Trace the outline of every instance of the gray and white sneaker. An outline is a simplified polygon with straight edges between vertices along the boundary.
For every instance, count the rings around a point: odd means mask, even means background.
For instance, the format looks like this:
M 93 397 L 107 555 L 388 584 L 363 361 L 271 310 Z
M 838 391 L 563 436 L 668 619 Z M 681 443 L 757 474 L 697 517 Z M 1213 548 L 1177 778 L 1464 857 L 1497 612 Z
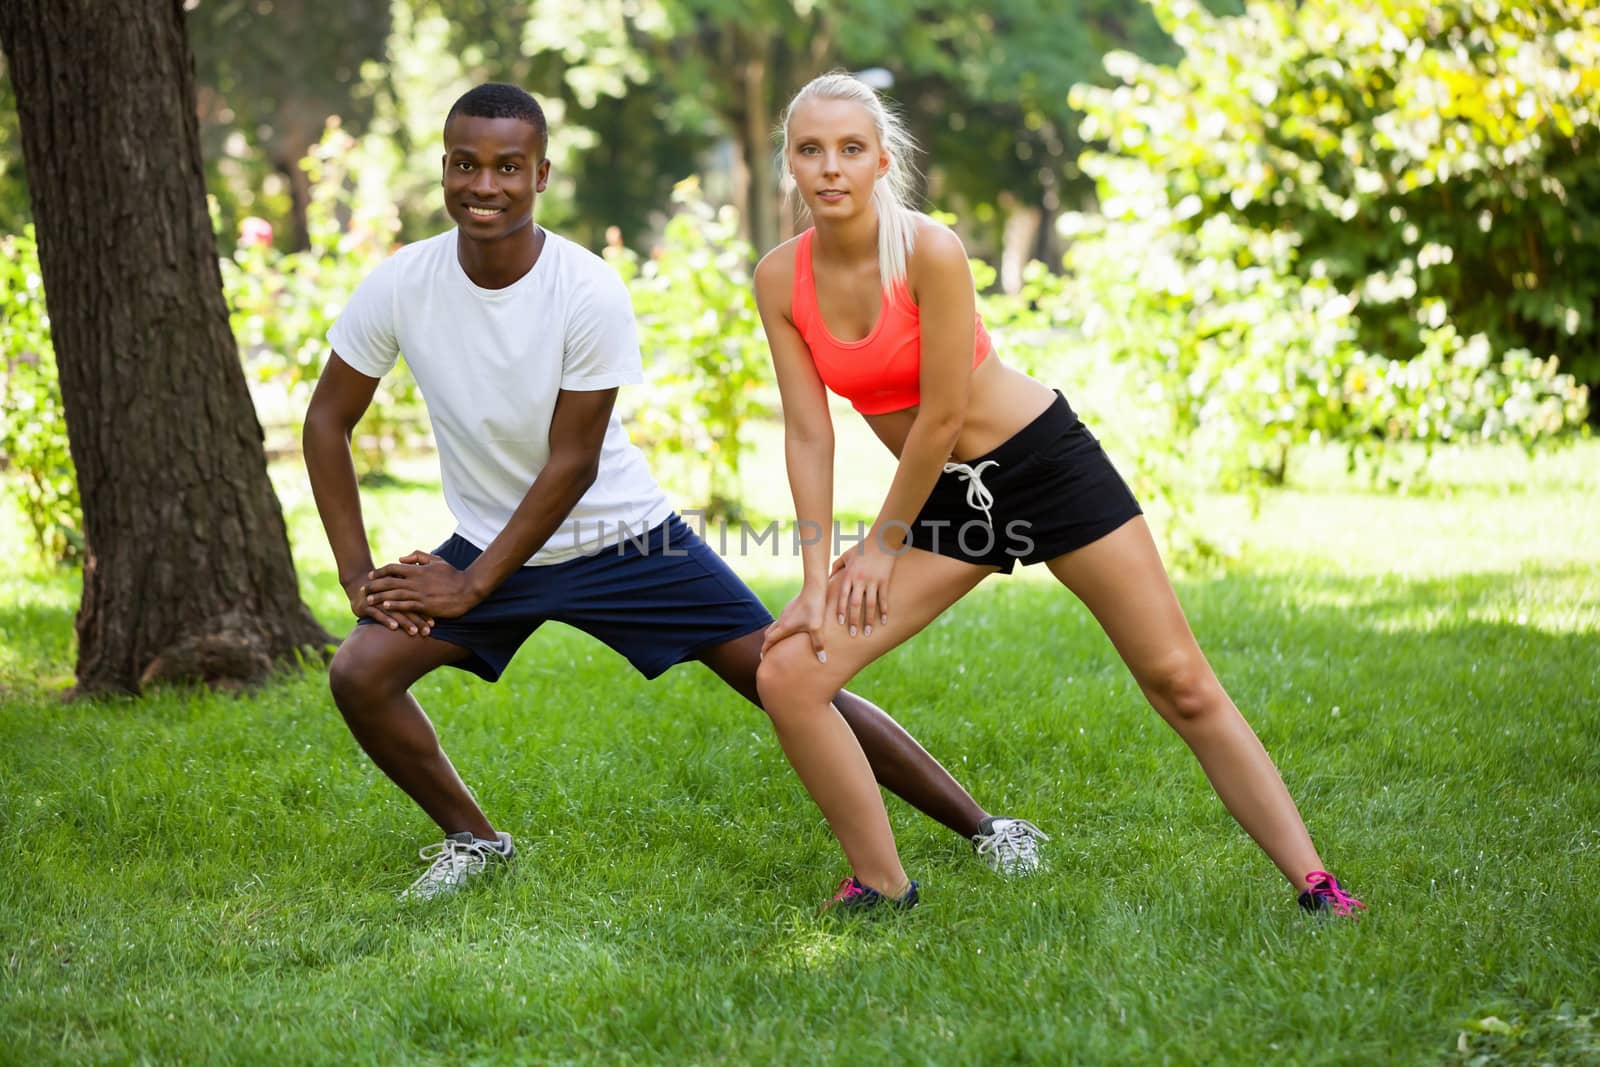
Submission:
M 402 900 L 429 900 L 455 892 L 471 878 L 484 874 L 492 864 L 506 863 L 514 857 L 515 851 L 511 836 L 503 831 L 498 833 L 499 844 L 477 838 L 470 832 L 448 834 L 441 843 L 427 846 L 419 851 L 420 858 L 432 861 L 428 869 L 400 896 Z
M 1039 871 L 1044 866 L 1038 843 L 1049 840 L 1048 836 L 1027 820 L 998 817 L 988 817 L 980 825 L 980 831 L 971 838 L 979 856 L 997 873 L 1008 876 L 1021 876 Z

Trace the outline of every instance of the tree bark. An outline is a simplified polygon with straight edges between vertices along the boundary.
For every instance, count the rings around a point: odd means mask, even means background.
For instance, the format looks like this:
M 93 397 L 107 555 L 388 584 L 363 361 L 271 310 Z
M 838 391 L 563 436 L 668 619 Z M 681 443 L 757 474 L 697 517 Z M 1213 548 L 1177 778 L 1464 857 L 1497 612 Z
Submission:
M 205 195 L 194 95 L 193 63 L 185 35 L 181 0 L 6 0 L 0 7 L 0 32 L 14 84 L 71 450 L 79 478 L 87 541 L 82 600 L 77 617 L 79 694 L 139 691 L 154 681 L 187 680 L 237 684 L 259 681 L 282 659 L 305 649 L 324 650 L 331 640 L 301 602 L 281 511 L 267 474 L 262 438 L 230 330 Z

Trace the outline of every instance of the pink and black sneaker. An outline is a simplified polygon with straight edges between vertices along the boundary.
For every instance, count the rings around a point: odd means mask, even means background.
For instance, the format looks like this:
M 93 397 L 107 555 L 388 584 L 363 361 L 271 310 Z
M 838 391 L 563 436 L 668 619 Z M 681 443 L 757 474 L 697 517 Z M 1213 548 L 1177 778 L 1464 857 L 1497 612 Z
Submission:
M 1335 877 L 1324 871 L 1312 871 L 1307 876 L 1308 889 L 1298 896 L 1298 905 L 1307 912 L 1319 912 L 1326 911 L 1337 916 L 1354 917 L 1356 909 L 1366 910 L 1366 905 L 1343 890 Z
M 909 910 L 917 905 L 919 898 L 918 883 L 913 880 L 905 893 L 899 897 L 891 898 L 861 883 L 852 875 L 842 881 L 836 893 L 822 909 L 824 913 L 845 914 L 860 914 L 874 911 L 881 905 L 893 910 Z

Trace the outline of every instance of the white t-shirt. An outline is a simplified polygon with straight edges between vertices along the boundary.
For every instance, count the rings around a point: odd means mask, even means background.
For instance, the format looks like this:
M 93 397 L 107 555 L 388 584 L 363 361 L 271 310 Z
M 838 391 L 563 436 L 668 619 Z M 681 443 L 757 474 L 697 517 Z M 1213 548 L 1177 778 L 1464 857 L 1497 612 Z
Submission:
M 403 353 L 425 399 L 438 448 L 444 495 L 461 537 L 483 549 L 500 533 L 549 458 L 549 428 L 559 390 L 595 391 L 644 381 L 635 323 L 627 288 L 612 268 L 588 250 L 549 231 L 539 258 L 527 275 L 501 290 L 484 289 L 472 283 L 458 261 L 456 229 L 399 249 L 364 280 L 329 331 L 328 340 L 340 359 L 362 374 L 381 378 Z M 561 526 L 527 563 L 547 565 L 594 553 L 653 527 L 670 516 L 669 502 L 613 412 L 606 431 L 597 478 Z

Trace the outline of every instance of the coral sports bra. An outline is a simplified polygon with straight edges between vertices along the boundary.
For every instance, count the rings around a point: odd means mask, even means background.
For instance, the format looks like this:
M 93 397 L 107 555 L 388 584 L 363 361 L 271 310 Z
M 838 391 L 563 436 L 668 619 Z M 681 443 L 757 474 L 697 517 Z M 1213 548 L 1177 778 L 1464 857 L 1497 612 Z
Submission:
M 903 280 L 895 286 L 892 299 L 885 293 L 877 323 L 866 337 L 854 342 L 839 341 L 829 333 L 818 309 L 811 255 L 814 228 L 801 233 L 796 245 L 791 315 L 826 386 L 849 401 L 863 415 L 884 414 L 916 406 L 920 400 L 920 313 Z M 976 318 L 975 369 L 989 354 L 993 346 L 980 317 Z

